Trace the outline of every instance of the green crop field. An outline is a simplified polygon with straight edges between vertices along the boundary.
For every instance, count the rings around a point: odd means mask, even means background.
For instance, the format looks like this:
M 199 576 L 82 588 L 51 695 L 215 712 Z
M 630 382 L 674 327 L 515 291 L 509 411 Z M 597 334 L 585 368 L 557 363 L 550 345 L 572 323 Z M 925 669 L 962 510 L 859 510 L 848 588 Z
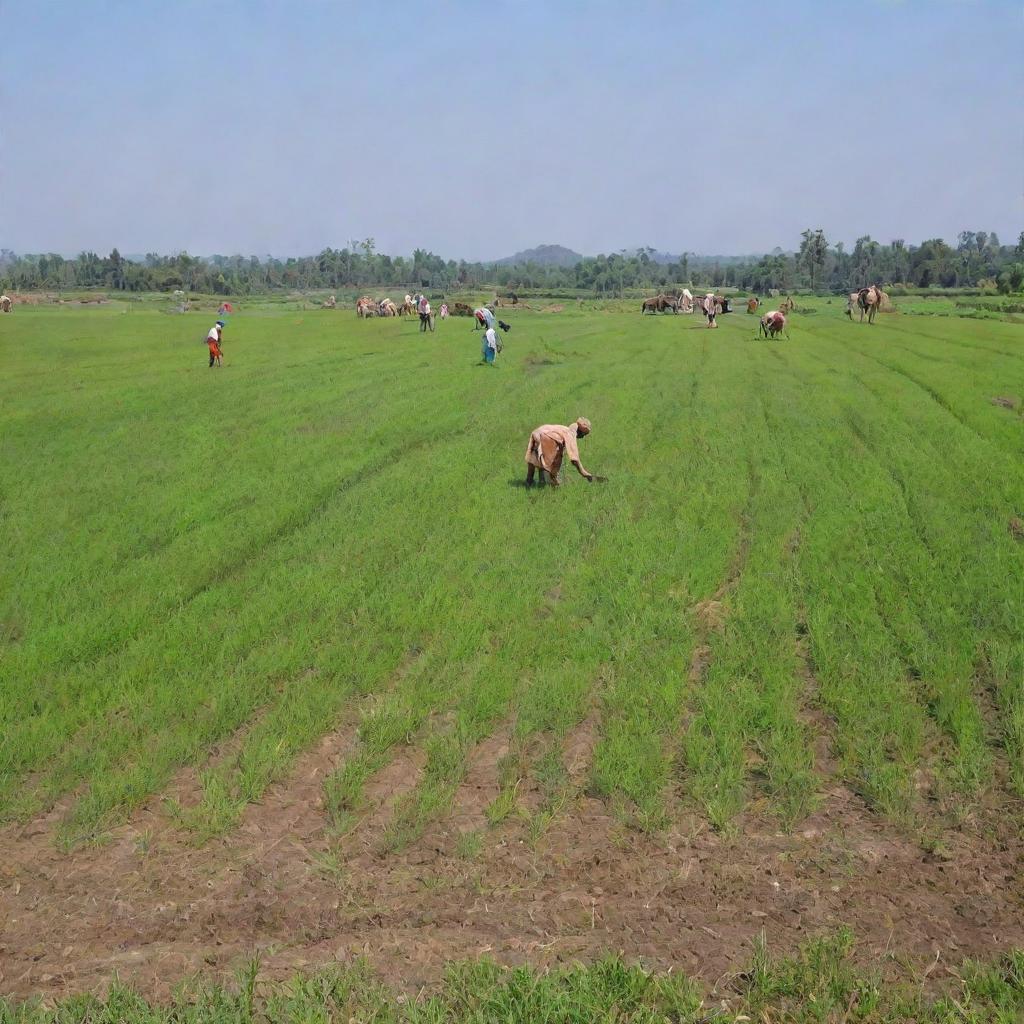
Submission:
M 102 857 L 146 814 L 188 856 L 237 847 L 249 813 L 292 779 L 326 736 L 344 739 L 315 780 L 319 883 L 344 890 L 351 837 L 365 834 L 382 873 L 446 827 L 487 750 L 496 750 L 480 820 L 457 835 L 462 862 L 484 864 L 500 843 L 543 851 L 562 828 L 600 830 L 611 844 L 713 843 L 740 865 L 748 835 L 798 844 L 841 792 L 862 825 L 938 862 L 990 850 L 1013 862 L 1022 846 L 1024 760 L 1024 327 L 998 319 L 881 315 L 874 327 L 847 322 L 841 301 L 800 299 L 787 339 L 757 340 L 757 318 L 738 311 L 710 332 L 696 316 L 639 316 L 639 303 L 500 313 L 514 325 L 495 369 L 478 365 L 480 335 L 456 318 L 424 337 L 411 320 L 356 321 L 355 313 L 240 303 L 225 332 L 225 367 L 209 370 L 203 339 L 213 315 L 169 316 L 157 302 L 89 309 L 20 307 L 0 320 L 3 550 L 0 554 L 0 848 L 13 853 L 41 828 L 54 869 Z M 582 462 L 609 481 L 589 486 L 567 465 L 562 488 L 524 489 L 523 451 L 533 426 L 591 418 Z M 1022 942 L 1019 879 L 987 893 L 1010 910 L 993 955 Z M 367 833 L 387 773 L 399 775 L 378 830 Z M 626 931 L 605 937 L 612 951 L 635 953 Z M 972 956 L 986 951 L 981 939 L 959 943 Z

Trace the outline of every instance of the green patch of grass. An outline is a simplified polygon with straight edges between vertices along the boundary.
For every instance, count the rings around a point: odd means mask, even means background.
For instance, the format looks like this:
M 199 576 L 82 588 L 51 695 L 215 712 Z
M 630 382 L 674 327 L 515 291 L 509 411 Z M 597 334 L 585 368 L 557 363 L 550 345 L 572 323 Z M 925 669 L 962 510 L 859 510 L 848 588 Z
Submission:
M 811 941 L 793 957 L 772 957 L 763 941 L 757 944 L 751 966 L 713 992 L 679 972 L 653 972 L 615 957 L 546 971 L 524 967 L 506 968 L 486 959 L 451 965 L 441 983 L 412 997 L 396 994 L 362 963 L 278 982 L 260 982 L 256 963 L 239 973 L 235 986 L 202 986 L 184 990 L 169 1003 L 149 1003 L 129 987 L 115 983 L 103 999 L 91 995 L 66 998 L 51 1007 L 0 1000 L 0 1024 L 216 1024 L 220 1022 L 373 1021 L 382 1024 L 537 1024 L 593 1024 L 596 1020 L 629 1024 L 704 1024 L 753 1020 L 816 1024 L 833 1021 L 891 1024 L 1012 1024 L 1024 1015 L 1024 951 L 1012 951 L 987 963 L 960 964 L 944 992 L 926 994 L 923 979 L 911 974 L 887 981 L 853 962 L 851 934 L 842 932 Z
M 641 317 L 632 304 L 573 307 L 560 315 L 521 310 L 497 371 L 476 368 L 477 342 L 465 322 L 443 325 L 427 344 L 412 323 L 307 315 L 276 302 L 232 318 L 223 371 L 206 369 L 201 317 L 170 317 L 152 308 L 42 308 L 0 321 L 6 371 L 0 385 L 5 544 L 0 556 L 0 821 L 26 820 L 73 793 L 60 835 L 66 844 L 97 839 L 190 766 L 203 780 L 199 805 L 175 812 L 198 841 L 224 832 L 323 735 L 358 712 L 357 740 L 325 782 L 326 807 L 340 829 L 365 810 L 365 786 L 405 745 L 425 743 L 425 775 L 398 810 L 392 842 L 408 842 L 448 809 L 475 747 L 507 720 L 521 755 L 489 814 L 495 822 L 514 813 L 518 779 L 538 781 L 545 810 L 570 809 L 556 758 L 573 729 L 591 713 L 597 732 L 586 788 L 642 829 L 669 824 L 681 791 L 719 828 L 733 828 L 754 796 L 791 828 L 813 808 L 822 785 L 807 726 L 812 710 L 826 713 L 839 772 L 880 812 L 913 826 L 934 815 L 926 795 L 961 814 L 1003 778 L 1024 793 L 1024 622 L 1019 590 L 1024 549 L 1007 524 L 1024 513 L 1021 422 L 990 398 L 1021 392 L 1019 327 L 1001 321 L 881 316 L 872 327 L 848 322 L 837 304 L 808 297 L 793 316 L 789 340 L 755 341 L 757 317 L 725 316 L 714 333 L 687 317 Z M 521 489 L 522 451 L 531 427 L 584 414 L 594 421 L 583 462 L 610 481 L 590 487 L 566 468 L 563 488 Z M 721 590 L 721 622 L 709 627 L 694 610 Z M 691 677 L 692 653 L 701 646 L 703 670 Z

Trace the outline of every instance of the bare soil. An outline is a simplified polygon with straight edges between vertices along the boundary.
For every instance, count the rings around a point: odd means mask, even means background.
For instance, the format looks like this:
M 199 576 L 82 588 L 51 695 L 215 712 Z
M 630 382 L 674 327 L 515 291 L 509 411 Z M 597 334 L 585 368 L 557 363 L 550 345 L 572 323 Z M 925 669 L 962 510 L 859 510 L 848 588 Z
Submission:
M 1024 944 L 1024 892 L 1019 804 L 979 810 L 962 829 L 944 837 L 943 856 L 934 856 L 870 812 L 850 789 L 830 777 L 821 808 L 793 834 L 782 834 L 755 802 L 733 838 L 716 834 L 682 805 L 669 832 L 654 836 L 627 831 L 605 803 L 582 792 L 598 729 L 591 715 L 566 738 L 562 756 L 579 793 L 533 846 L 521 818 L 487 830 L 483 810 L 498 792 L 497 768 L 511 741 L 506 727 L 475 749 L 452 813 L 401 854 L 384 854 L 381 840 L 396 800 L 418 781 L 423 756 L 405 747 L 368 787 L 368 813 L 344 837 L 331 836 L 322 800 L 322 779 L 344 758 L 355 740 L 351 727 L 331 734 L 299 761 L 290 779 L 250 806 L 235 833 L 196 849 L 155 798 L 106 844 L 60 853 L 53 838 L 60 811 L 27 826 L 0 831 L 0 992 L 14 997 L 104 990 L 115 972 L 150 996 L 165 997 L 186 975 L 225 977 L 258 950 L 264 976 L 274 977 L 364 955 L 389 983 L 411 990 L 437 980 L 449 960 L 488 954 L 505 963 L 545 964 L 618 952 L 659 968 L 675 967 L 712 982 L 748 963 L 753 939 L 764 931 L 775 950 L 793 949 L 811 935 L 846 923 L 857 933 L 859 958 L 894 966 L 896 956 L 924 965 L 937 960 L 929 984 L 962 959 Z M 467 858 L 458 841 L 469 830 L 484 830 L 481 852 Z M 175 794 L 189 800 L 190 779 L 181 779 Z M 833 767 L 823 747 L 820 767 Z

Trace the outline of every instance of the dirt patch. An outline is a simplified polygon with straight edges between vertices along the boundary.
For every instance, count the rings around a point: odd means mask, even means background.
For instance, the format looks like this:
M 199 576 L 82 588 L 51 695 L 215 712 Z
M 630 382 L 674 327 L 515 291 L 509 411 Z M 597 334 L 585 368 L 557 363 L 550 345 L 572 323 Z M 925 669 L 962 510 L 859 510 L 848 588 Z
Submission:
M 546 368 L 551 366 L 560 365 L 561 361 L 555 359 L 533 355 L 528 355 L 524 360 L 522 365 L 525 372 L 532 375 L 540 372 Z
M 711 648 L 706 644 L 697 644 L 691 653 L 691 658 L 688 673 L 688 677 L 691 682 L 699 682 L 703 680 L 711 661 L 712 655 Z
M 1018 516 L 1011 516 L 1008 525 L 1011 535 L 1018 541 L 1024 541 L 1024 519 Z
M 562 599 L 563 592 L 561 582 L 545 592 L 543 600 L 537 608 L 536 615 L 538 619 L 545 619 L 550 617 L 557 609 Z
M 462 814 L 474 817 L 495 788 L 497 762 L 509 740 L 507 727 L 476 747 L 451 820 L 436 824 L 403 853 L 384 856 L 374 839 L 386 826 L 389 807 L 418 780 L 423 755 L 404 747 L 367 789 L 377 806 L 340 844 L 330 836 L 322 804 L 322 780 L 352 749 L 354 729 L 335 732 L 299 761 L 293 776 L 248 809 L 237 832 L 197 850 L 172 829 L 155 830 L 141 819 L 119 831 L 108 845 L 60 854 L 49 831 L 6 829 L 0 836 L 0 988 L 12 997 L 104 989 L 115 971 L 153 997 L 163 997 L 189 972 L 224 978 L 256 950 L 270 978 L 362 955 L 390 981 L 408 990 L 438 979 L 450 959 L 489 954 L 504 963 L 549 964 L 619 950 L 654 967 L 675 967 L 711 981 L 749 961 L 751 942 L 764 930 L 775 949 L 790 951 L 814 932 L 848 923 L 859 937 L 859 956 L 877 965 L 884 952 L 920 963 L 954 961 L 1024 943 L 1024 886 L 1018 869 L 1024 854 L 1019 828 L 1022 805 L 1009 799 L 989 817 L 950 836 L 948 858 L 933 858 L 874 815 L 845 787 L 836 786 L 825 806 L 794 835 L 779 834 L 776 820 L 746 815 L 742 834 L 730 839 L 701 828 L 674 829 L 656 837 L 627 833 L 604 802 L 580 796 L 558 815 L 538 842 L 531 841 L 525 822 L 513 817 L 491 831 L 473 858 L 457 856 Z M 566 739 L 565 758 L 571 779 L 585 779 L 597 735 L 597 722 L 591 715 Z
M 990 397 L 990 403 L 996 406 L 1012 410 L 1016 409 L 1019 403 L 1016 398 L 1006 396 Z
M 486 808 L 499 796 L 498 764 L 510 749 L 512 726 L 507 723 L 496 732 L 479 743 L 470 754 L 465 776 L 456 793 L 453 811 L 449 821 L 450 826 L 462 834 L 482 828 L 486 825 Z
M 559 313 L 564 311 L 564 305 L 560 304 L 553 304 L 541 308 L 540 312 L 547 313 Z
M 563 751 L 563 760 L 571 786 L 577 791 L 584 791 L 594 758 L 594 752 L 600 738 L 598 711 L 593 710 L 569 733 L 565 741 Z
M 697 621 L 703 630 L 709 632 L 720 632 L 724 626 L 726 618 L 726 608 L 721 600 L 711 598 L 697 603 L 693 608 L 693 613 Z

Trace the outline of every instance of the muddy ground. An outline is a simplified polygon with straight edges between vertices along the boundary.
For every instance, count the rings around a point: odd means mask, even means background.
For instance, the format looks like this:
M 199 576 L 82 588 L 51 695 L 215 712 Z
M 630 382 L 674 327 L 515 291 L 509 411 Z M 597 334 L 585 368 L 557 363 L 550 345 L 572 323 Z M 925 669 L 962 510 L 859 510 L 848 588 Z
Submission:
M 422 763 L 409 747 L 372 782 L 367 813 L 346 837 L 332 840 L 322 804 L 322 780 L 350 751 L 355 734 L 348 728 L 329 736 L 301 760 L 291 778 L 248 809 L 239 830 L 195 849 L 155 798 L 105 844 L 61 854 L 53 838 L 63 808 L 29 825 L 0 831 L 0 993 L 17 996 L 103 990 L 115 972 L 151 996 L 165 996 L 188 975 L 224 978 L 257 951 L 268 978 L 364 955 L 387 981 L 411 990 L 436 980 L 449 960 L 487 954 L 505 963 L 547 964 L 619 952 L 653 967 L 675 967 L 713 983 L 748 964 L 753 940 L 763 931 L 774 951 L 791 951 L 810 936 L 846 923 L 856 931 L 858 959 L 896 971 L 917 965 L 936 983 L 967 956 L 988 957 L 1011 946 L 1024 946 L 1024 887 L 1019 805 L 979 808 L 962 828 L 944 833 L 941 853 L 930 852 L 869 811 L 852 791 L 831 777 L 820 810 L 789 836 L 755 805 L 732 838 L 717 835 L 681 804 L 671 830 L 653 837 L 625 829 L 605 803 L 577 790 L 536 844 L 521 818 L 488 829 L 483 809 L 498 795 L 497 765 L 507 750 L 508 729 L 480 744 L 450 815 L 403 853 L 382 853 L 382 838 L 396 799 L 415 785 Z M 570 781 L 584 785 L 596 736 L 590 719 L 567 738 L 563 751 Z M 199 794 L 192 770 L 179 776 L 172 793 L 187 803 Z M 523 806 L 536 805 L 539 795 L 523 786 Z M 480 829 L 479 847 L 459 838 Z

